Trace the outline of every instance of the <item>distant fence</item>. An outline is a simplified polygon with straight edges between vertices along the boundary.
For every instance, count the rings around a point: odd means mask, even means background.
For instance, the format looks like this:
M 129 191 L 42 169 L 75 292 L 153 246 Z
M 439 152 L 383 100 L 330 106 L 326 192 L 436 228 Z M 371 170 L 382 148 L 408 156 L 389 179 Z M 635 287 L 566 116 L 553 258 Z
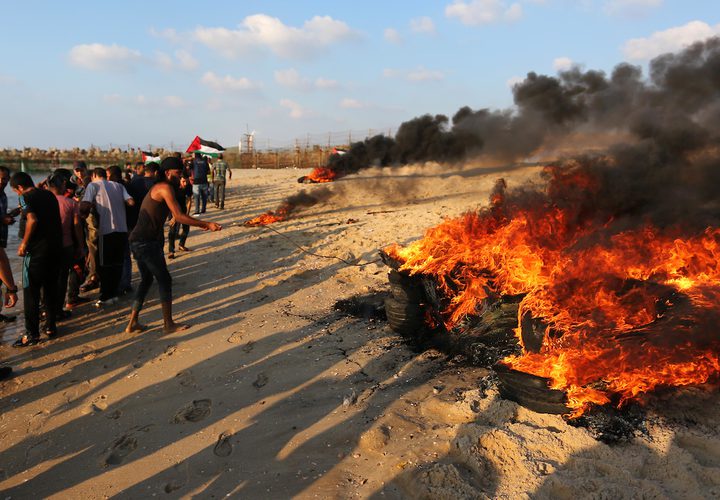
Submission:
M 350 144 L 379 134 L 392 135 L 392 130 L 383 131 L 372 129 L 360 131 L 335 132 L 324 134 L 308 134 L 304 137 L 278 147 L 270 148 L 270 141 L 254 138 L 252 147 L 248 148 L 246 142 L 242 152 L 238 153 L 238 147 L 229 147 L 223 155 L 231 168 L 261 168 L 268 169 L 291 168 L 312 168 L 324 166 L 335 148 L 348 148 Z M 122 165 L 141 161 L 143 149 L 163 157 L 177 150 L 174 143 L 162 147 L 149 145 L 145 148 L 134 148 L 129 145 L 121 146 L 111 144 L 106 146 L 92 146 L 86 150 L 78 148 L 63 150 L 54 149 L 46 150 L 35 148 L 13 149 L 0 149 L 0 163 L 14 170 L 23 167 L 27 170 L 50 170 L 60 167 L 71 167 L 74 161 L 83 160 L 90 166 Z

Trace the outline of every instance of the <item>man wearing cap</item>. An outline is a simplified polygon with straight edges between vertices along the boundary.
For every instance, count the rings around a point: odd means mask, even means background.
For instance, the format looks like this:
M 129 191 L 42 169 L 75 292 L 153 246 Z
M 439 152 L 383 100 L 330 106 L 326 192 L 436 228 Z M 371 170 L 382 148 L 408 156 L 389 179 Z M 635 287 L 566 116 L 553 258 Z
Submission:
M 153 186 L 143 200 L 136 225 L 129 237 L 131 249 L 140 273 L 140 282 L 137 289 L 128 324 L 125 331 L 129 333 L 142 331 L 145 327 L 139 323 L 139 314 L 148 291 L 155 278 L 158 282 L 165 334 L 188 328 L 189 326 L 175 323 L 172 317 L 172 285 L 164 254 L 164 224 L 170 214 L 177 223 L 198 227 L 204 230 L 218 231 L 223 228 L 215 223 L 196 219 L 182 212 L 177 200 L 176 191 L 179 187 L 183 166 L 182 160 L 172 155 L 161 162 L 161 181 Z

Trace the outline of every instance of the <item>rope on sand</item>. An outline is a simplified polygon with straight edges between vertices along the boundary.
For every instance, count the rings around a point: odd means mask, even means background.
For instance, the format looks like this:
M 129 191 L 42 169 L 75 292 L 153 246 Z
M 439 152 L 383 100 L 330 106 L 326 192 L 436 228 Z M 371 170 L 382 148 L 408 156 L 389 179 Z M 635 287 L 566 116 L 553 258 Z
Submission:
M 340 257 L 331 255 L 324 255 L 313 252 L 303 247 L 299 244 L 294 241 L 293 239 L 274 228 L 267 225 L 261 226 L 260 227 L 271 230 L 280 236 L 286 239 L 303 252 L 309 255 L 322 258 L 331 259 L 335 259 L 339 261 L 344 263 L 349 266 L 361 267 L 381 261 L 381 259 L 379 258 L 372 261 L 362 263 L 358 263 L 355 261 L 349 261 Z

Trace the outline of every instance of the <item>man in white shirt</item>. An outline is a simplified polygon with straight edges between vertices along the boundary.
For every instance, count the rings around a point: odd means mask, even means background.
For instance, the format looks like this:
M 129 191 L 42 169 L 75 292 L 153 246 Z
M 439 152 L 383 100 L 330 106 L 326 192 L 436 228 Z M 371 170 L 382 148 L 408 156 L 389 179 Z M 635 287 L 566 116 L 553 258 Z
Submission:
M 118 290 L 127 243 L 127 229 L 125 205 L 134 206 L 134 200 L 127 192 L 124 186 L 112 181 L 108 181 L 105 169 L 96 167 L 92 172 L 91 182 L 86 188 L 80 207 L 81 216 L 88 216 L 93 205 L 98 213 L 100 297 L 95 305 L 99 308 L 117 302 Z

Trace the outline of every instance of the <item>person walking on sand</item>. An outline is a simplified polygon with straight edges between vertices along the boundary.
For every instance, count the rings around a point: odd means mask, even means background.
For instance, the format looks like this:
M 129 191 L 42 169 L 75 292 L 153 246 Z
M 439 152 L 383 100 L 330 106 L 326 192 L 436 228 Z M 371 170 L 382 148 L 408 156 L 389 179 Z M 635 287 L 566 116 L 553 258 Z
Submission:
M 180 223 L 171 218 L 169 222 L 168 239 L 168 259 L 175 259 L 175 242 L 179 239 L 179 244 L 178 248 L 182 251 L 191 251 L 186 246 L 186 242 L 189 232 L 189 225 Z M 180 178 L 180 184 L 176 192 L 177 200 L 181 210 L 184 214 L 188 214 L 192 201 L 191 197 L 192 193 L 192 186 L 190 185 L 189 176 L 183 172 Z
M 215 207 L 224 210 L 226 179 L 232 179 L 232 172 L 228 165 L 224 160 L 222 154 L 218 154 L 218 159 L 213 166 L 213 183 L 215 194 L 214 200 Z
M 57 334 L 56 323 L 56 305 L 59 268 L 60 261 L 56 252 L 62 248 L 62 232 L 59 206 L 56 197 L 49 191 L 36 188 L 30 176 L 24 172 L 15 172 L 9 182 L 13 190 L 23 199 L 25 224 L 21 235 L 22 239 L 17 252 L 23 259 L 23 295 L 25 322 L 25 333 L 18 338 L 12 346 L 20 348 L 38 344 L 40 335 L 40 307 L 41 293 L 45 303 L 46 315 L 45 334 L 49 337 L 53 337 Z
M 137 223 L 129 238 L 131 249 L 140 273 L 140 282 L 137 289 L 128 324 L 125 330 L 128 333 L 144 331 L 145 326 L 139 323 L 139 315 L 148 291 L 155 278 L 158 282 L 165 334 L 188 328 L 189 326 L 173 322 L 172 313 L 172 281 L 164 256 L 164 224 L 170 214 L 177 223 L 198 227 L 204 230 L 219 231 L 223 227 L 216 223 L 199 220 L 183 213 L 178 203 L 175 190 L 179 187 L 183 165 L 181 159 L 172 156 L 162 160 L 161 169 L 164 180 L 153 186 L 141 205 Z
M 198 215 L 204 212 L 205 214 L 208 195 L 208 177 L 210 170 L 208 159 L 199 153 L 195 153 L 195 157 L 192 162 L 193 182 L 193 195 L 195 207 L 193 215 Z

